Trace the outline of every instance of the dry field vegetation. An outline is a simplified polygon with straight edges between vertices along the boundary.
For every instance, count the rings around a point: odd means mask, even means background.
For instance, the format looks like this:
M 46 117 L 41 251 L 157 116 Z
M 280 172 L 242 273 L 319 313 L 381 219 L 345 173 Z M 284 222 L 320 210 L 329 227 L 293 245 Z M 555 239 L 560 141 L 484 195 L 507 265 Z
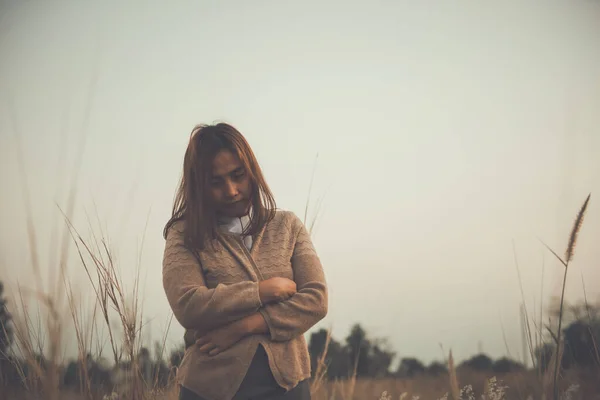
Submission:
M 140 353 L 143 311 L 137 282 L 129 289 L 123 282 L 107 237 L 100 229 L 85 239 L 70 221 L 72 212 L 62 213 L 66 226 L 60 244 L 61 256 L 53 278 L 45 282 L 42 278 L 42 267 L 36 248 L 36 234 L 32 221 L 28 219 L 28 231 L 33 273 L 37 279 L 25 285 L 15 284 L 9 302 L 14 338 L 9 361 L 5 360 L 0 398 L 15 399 L 134 399 L 177 399 L 178 391 L 173 382 L 175 368 L 169 368 L 169 361 L 165 359 L 166 333 L 154 354 L 168 367 L 161 375 L 145 372 L 148 354 Z M 600 378 L 599 371 L 561 371 L 559 367 L 563 348 L 553 354 L 549 368 L 544 372 L 535 369 L 493 377 L 480 373 L 461 370 L 455 367 L 451 351 L 446 358 L 448 373 L 435 377 L 419 377 L 408 379 L 357 379 L 356 371 L 350 371 L 347 379 L 331 381 L 326 378 L 326 363 L 327 341 L 324 352 L 319 358 L 312 382 L 313 400 L 344 399 L 488 399 L 600 399 L 596 392 Z M 569 264 L 572 260 L 579 230 L 589 203 L 589 195 L 576 217 L 563 258 L 550 249 L 563 265 L 566 279 Z M 88 279 L 89 289 L 83 297 L 72 287 L 66 255 L 73 250 L 78 254 L 77 268 L 83 268 Z M 94 365 L 98 359 L 110 360 L 113 373 L 110 388 L 94 377 Z M 78 354 L 77 360 L 68 365 L 63 355 L 66 343 L 76 343 Z M 564 283 L 560 306 L 559 328 L 555 335 L 556 343 L 563 343 L 560 328 L 563 310 Z M 77 381 L 65 386 L 65 375 L 74 367 Z M 540 326 L 531 328 L 530 334 L 542 334 Z M 88 310 L 82 299 L 94 299 Z M 7 376 L 7 362 L 12 367 L 13 377 Z

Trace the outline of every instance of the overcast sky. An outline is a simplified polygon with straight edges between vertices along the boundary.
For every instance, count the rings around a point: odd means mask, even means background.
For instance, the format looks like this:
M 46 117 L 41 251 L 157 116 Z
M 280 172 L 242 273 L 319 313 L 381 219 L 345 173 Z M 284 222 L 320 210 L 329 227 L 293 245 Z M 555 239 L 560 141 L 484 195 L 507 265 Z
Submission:
M 520 352 L 519 304 L 521 297 L 511 244 L 514 240 L 529 308 L 558 294 L 563 268 L 543 249 L 538 237 L 562 254 L 575 214 L 590 191 L 592 198 L 568 281 L 569 301 L 582 298 L 582 277 L 589 299 L 600 296 L 600 70 L 600 2 L 529 4 L 522 2 L 425 2 L 317 1 L 139 2 L 19 2 L 2 0 L 0 8 L 0 260 L 2 279 L 31 286 L 31 253 L 27 242 L 24 187 L 28 188 L 39 253 L 46 284 L 57 263 L 56 225 L 63 226 L 57 206 L 67 209 L 69 188 L 76 182 L 75 226 L 86 236 L 90 233 L 86 212 L 98 220 L 108 236 L 128 288 L 140 264 L 145 316 L 153 341 L 163 334 L 170 311 L 161 284 L 162 229 L 169 216 L 189 134 L 195 124 L 225 120 L 237 126 L 250 141 L 279 205 L 303 217 L 312 171 L 318 153 L 312 201 L 324 199 L 314 238 L 330 286 L 330 315 L 314 329 L 332 326 L 334 337 L 343 340 L 352 324 L 360 321 L 374 337 L 387 337 L 400 357 L 415 356 L 427 361 L 442 358 L 440 344 L 462 360 L 481 349 L 495 358 L 504 355 L 503 327 L 513 357 Z M 74 255 L 69 260 L 70 280 L 85 289 L 81 264 Z M 183 330 L 174 320 L 168 337 L 170 346 L 181 342 Z M 22 151 L 24 174 L 19 173 L 19 145 Z M 82 300 L 93 299 L 87 290 Z

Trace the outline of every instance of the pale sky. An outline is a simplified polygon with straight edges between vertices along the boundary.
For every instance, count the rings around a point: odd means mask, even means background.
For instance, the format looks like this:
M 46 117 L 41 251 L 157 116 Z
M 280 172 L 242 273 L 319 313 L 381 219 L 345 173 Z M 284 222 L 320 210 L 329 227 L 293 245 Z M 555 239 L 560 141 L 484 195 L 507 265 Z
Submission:
M 141 266 L 145 318 L 154 341 L 161 337 L 170 312 L 161 284 L 162 229 L 169 216 L 189 134 L 195 124 L 225 120 L 238 127 L 251 143 L 280 207 L 303 215 L 315 158 L 318 154 L 312 200 L 324 199 L 314 238 L 330 288 L 329 316 L 313 329 L 332 326 L 334 337 L 342 341 L 352 324 L 360 322 L 373 337 L 388 337 L 399 357 L 416 356 L 427 362 L 442 358 L 440 344 L 460 359 L 474 355 L 480 347 L 493 358 L 506 355 L 502 326 L 513 357 L 520 352 L 519 304 L 521 297 L 511 244 L 515 241 L 528 307 L 539 307 L 544 263 L 543 300 L 558 294 L 563 268 L 541 247 L 538 237 L 563 254 L 573 219 L 586 195 L 593 194 L 568 281 L 569 301 L 582 298 L 582 276 L 590 299 L 600 298 L 600 45 L 600 3 L 450 2 L 287 1 L 171 2 L 22 2 L 2 0 L 0 4 L 0 262 L 3 280 L 30 284 L 31 265 L 27 241 L 23 187 L 27 184 L 44 273 L 56 269 L 56 242 L 51 239 L 60 215 L 55 204 L 67 208 L 67 191 L 76 175 L 75 226 L 88 236 L 86 213 L 99 214 L 127 283 L 134 277 L 141 239 L 145 232 Z M 69 259 L 72 281 L 85 283 L 80 262 L 74 256 Z M 180 344 L 184 330 L 174 321 L 168 336 L 170 346 Z M 17 136 L 22 148 L 26 180 L 19 173 Z M 74 171 L 80 157 L 81 172 Z

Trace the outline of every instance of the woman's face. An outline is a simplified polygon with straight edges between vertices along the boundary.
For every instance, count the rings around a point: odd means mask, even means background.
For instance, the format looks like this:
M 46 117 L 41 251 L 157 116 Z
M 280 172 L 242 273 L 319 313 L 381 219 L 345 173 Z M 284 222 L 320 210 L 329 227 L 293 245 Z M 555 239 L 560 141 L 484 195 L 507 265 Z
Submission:
M 220 215 L 230 217 L 240 217 L 246 215 L 250 209 L 252 185 L 248 174 L 238 157 L 230 151 L 225 149 L 218 152 L 213 160 L 210 181 L 210 194 L 217 213 Z

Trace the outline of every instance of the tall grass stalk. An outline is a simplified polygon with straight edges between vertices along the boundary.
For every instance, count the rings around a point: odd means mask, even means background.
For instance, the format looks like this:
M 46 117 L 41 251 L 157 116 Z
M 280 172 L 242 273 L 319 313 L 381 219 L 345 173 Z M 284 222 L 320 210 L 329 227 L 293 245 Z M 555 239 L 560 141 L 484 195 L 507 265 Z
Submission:
M 140 348 L 139 338 L 141 334 L 141 312 L 139 304 L 139 280 L 135 279 L 131 300 L 129 302 L 124 283 L 120 277 L 116 266 L 116 262 L 109 245 L 106 237 L 94 238 L 94 247 L 84 239 L 75 228 L 71 222 L 66 219 L 82 265 L 93 288 L 101 315 L 107 328 L 114 362 L 117 367 L 121 363 L 124 356 L 130 364 L 133 375 L 129 377 L 128 388 L 130 399 L 144 399 L 144 384 L 138 366 L 138 359 L 137 355 Z M 122 330 L 122 340 L 123 346 L 118 346 L 115 331 L 116 327 L 111 323 L 111 310 L 115 311 Z M 138 264 L 137 276 L 139 279 L 139 265 Z
M 456 369 L 454 364 L 454 360 L 453 355 L 450 349 L 448 360 L 449 382 L 452 396 L 454 400 L 461 400 L 459 385 Z
M 562 258 L 553 250 L 549 246 L 542 242 L 545 247 L 559 260 L 564 267 L 564 272 L 563 277 L 558 320 L 558 326 L 556 334 L 557 347 L 556 356 L 553 360 L 554 362 L 553 385 L 553 399 L 558 400 L 559 396 L 557 380 L 558 382 L 558 377 L 559 365 L 562 357 L 561 346 L 562 322 L 566 282 L 569 264 L 572 260 L 574 256 L 578 235 L 581 228 L 591 195 L 589 194 L 580 209 L 576 217 L 570 233 L 567 247 L 565 252 L 564 259 Z
M 322 386 L 327 377 L 327 365 L 325 361 L 331 339 L 331 329 L 328 329 L 326 338 L 323 350 L 321 354 L 317 360 L 317 366 L 310 388 L 311 395 L 314 397 L 316 393 Z
M 313 236 L 315 227 L 320 215 L 324 198 L 322 197 L 318 198 L 316 203 L 314 207 L 314 214 L 309 222 L 308 216 L 311 200 L 312 192 L 316 170 L 318 158 L 318 154 L 317 153 L 315 160 L 313 168 L 309 185 L 307 199 L 305 204 L 303 222 L 307 228 L 308 232 Z
M 516 251 L 514 240 L 513 239 L 512 245 L 514 261 L 517 272 L 523 307 L 524 313 L 525 324 L 527 343 L 532 363 L 535 367 L 536 362 L 535 359 L 533 346 L 531 329 L 529 321 L 530 321 L 528 309 L 527 309 L 525 297 L 522 282 L 519 264 Z M 525 357 L 525 355 L 522 356 Z

